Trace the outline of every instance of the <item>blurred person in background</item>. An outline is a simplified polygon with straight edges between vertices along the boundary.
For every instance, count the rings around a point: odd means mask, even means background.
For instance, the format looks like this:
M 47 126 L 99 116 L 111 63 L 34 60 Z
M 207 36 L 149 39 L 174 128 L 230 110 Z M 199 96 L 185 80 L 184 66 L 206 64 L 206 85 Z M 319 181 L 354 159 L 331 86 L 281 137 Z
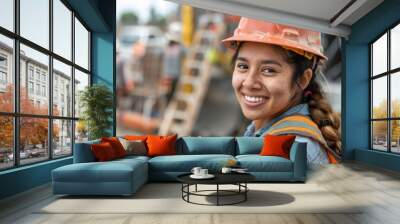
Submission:
M 124 68 L 126 60 L 125 60 L 121 58 L 120 49 L 121 47 L 118 39 L 117 38 L 116 45 L 116 67 L 117 73 L 116 82 L 117 92 L 117 96 L 126 96 L 128 93 L 126 86 L 125 76 L 124 72 Z
M 167 103 L 170 101 L 175 91 L 179 77 L 181 73 L 183 59 L 185 56 L 185 48 L 181 45 L 179 36 L 176 34 L 167 34 L 167 38 L 168 42 L 165 48 L 163 58 L 161 82 L 163 86 L 166 86 L 167 90 Z

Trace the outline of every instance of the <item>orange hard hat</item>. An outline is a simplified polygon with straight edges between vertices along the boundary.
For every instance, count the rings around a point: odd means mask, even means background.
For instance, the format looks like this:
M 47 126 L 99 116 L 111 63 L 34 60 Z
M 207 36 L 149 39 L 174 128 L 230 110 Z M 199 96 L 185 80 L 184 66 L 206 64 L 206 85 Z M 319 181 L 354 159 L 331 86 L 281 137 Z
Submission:
M 328 58 L 322 53 L 323 49 L 321 43 L 321 36 L 319 32 L 299 28 L 290 26 L 284 25 L 242 17 L 232 36 L 222 41 L 227 48 L 236 49 L 239 43 L 244 41 L 264 43 L 278 45 L 284 48 L 295 52 L 311 60 L 315 55 L 319 59 L 327 60 Z

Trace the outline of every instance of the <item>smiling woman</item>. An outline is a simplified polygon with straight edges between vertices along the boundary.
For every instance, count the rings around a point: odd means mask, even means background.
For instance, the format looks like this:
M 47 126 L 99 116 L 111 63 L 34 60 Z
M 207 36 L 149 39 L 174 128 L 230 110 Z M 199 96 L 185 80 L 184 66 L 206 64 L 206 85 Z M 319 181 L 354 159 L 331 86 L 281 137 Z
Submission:
M 332 163 L 337 163 L 340 159 L 341 150 L 340 133 L 340 118 L 332 109 L 318 81 L 323 75 L 320 71 L 322 64 L 328 59 L 322 52 L 320 33 L 293 27 L 250 19 L 242 18 L 232 37 L 223 40 L 224 44 L 235 51 L 234 60 L 234 69 L 232 79 L 232 85 L 244 116 L 252 121 L 245 132 L 245 136 L 286 135 L 296 135 L 296 141 L 302 141 L 307 142 L 307 157 L 309 165 Z

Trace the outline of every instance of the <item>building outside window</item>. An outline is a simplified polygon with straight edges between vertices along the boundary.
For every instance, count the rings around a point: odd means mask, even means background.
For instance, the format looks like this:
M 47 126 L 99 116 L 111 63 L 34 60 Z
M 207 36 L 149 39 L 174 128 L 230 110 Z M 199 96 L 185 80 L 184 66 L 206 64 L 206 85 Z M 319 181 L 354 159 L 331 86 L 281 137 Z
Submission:
M 46 94 L 46 86 L 42 85 L 42 96 L 44 96 L 45 98 Z
M 12 13 L 15 21 L 19 21 L 16 28 L 6 32 L 0 29 L 0 84 L 12 84 L 10 90 L 0 92 L 0 97 L 7 97 L 7 104 L 0 100 L 0 122 L 4 131 L 0 133 L 0 149 L 4 159 L 0 161 L 0 171 L 28 164 L 41 162 L 55 158 L 72 155 L 74 141 L 87 139 L 86 131 L 81 128 L 76 128 L 79 117 L 69 106 L 80 100 L 77 94 L 81 87 L 73 92 L 73 89 L 64 87 L 80 83 L 82 79 L 88 80 L 91 74 L 90 67 L 90 33 L 85 24 L 75 16 L 75 12 L 61 0 L 36 0 L 34 1 L 19 1 L 18 13 Z M 13 82 L 14 76 L 12 66 L 19 66 L 19 72 L 18 77 L 20 87 L 16 88 Z M 57 98 L 62 94 L 63 103 L 56 108 Z M 47 94 L 50 83 L 49 77 L 53 79 L 53 89 Z M 18 98 L 13 98 L 15 89 L 19 89 L 20 93 Z M 35 132 L 44 134 L 36 135 L 34 140 L 30 133 Z M 54 53 L 63 59 L 59 61 L 53 57 Z M 14 105 L 20 108 L 19 112 L 14 111 Z M 16 63 L 13 59 L 15 55 L 20 59 Z M 63 87 L 59 86 L 59 79 L 63 80 Z M 15 128 L 19 129 L 18 133 L 12 132 Z M 54 105 L 50 105 L 52 96 Z M 82 84 L 88 86 L 89 81 Z M 80 74 L 74 79 L 76 73 Z M 71 55 L 75 55 L 74 61 Z M 40 14 L 35 13 L 40 10 Z M 52 28 L 48 27 L 52 24 Z
M 36 80 L 39 81 L 40 81 L 40 70 L 36 69 Z
M 7 84 L 7 75 L 4 71 L 0 71 L 0 84 L 5 85 Z
M 29 81 L 28 84 L 28 93 L 30 94 L 34 94 L 34 85 L 32 81 Z
M 400 83 L 400 24 L 395 25 L 397 26 L 392 27 L 370 44 L 371 66 L 370 70 L 371 102 L 371 149 L 376 150 L 394 153 L 400 153 L 400 93 L 399 89 Z
M 33 80 L 34 78 L 34 70 L 32 66 L 29 66 L 28 75 L 29 73 L 29 79 Z
M 42 83 L 45 83 L 46 81 L 46 74 L 44 73 L 43 72 L 41 76 L 42 78 Z
M 0 54 L 0 91 L 5 91 L 5 89 L 7 85 L 7 56 L 2 54 Z

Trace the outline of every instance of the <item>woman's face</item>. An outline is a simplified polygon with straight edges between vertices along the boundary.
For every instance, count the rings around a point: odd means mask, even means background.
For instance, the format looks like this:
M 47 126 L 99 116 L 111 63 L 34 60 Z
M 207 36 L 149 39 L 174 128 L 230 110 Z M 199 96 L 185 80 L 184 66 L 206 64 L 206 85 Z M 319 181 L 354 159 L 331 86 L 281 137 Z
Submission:
M 241 45 L 235 64 L 232 80 L 232 84 L 243 113 L 246 118 L 257 122 L 261 124 L 273 118 L 291 107 L 296 97 L 297 89 L 292 80 L 294 71 L 294 67 L 286 62 L 283 50 L 275 46 L 266 44 L 250 42 L 246 42 Z

